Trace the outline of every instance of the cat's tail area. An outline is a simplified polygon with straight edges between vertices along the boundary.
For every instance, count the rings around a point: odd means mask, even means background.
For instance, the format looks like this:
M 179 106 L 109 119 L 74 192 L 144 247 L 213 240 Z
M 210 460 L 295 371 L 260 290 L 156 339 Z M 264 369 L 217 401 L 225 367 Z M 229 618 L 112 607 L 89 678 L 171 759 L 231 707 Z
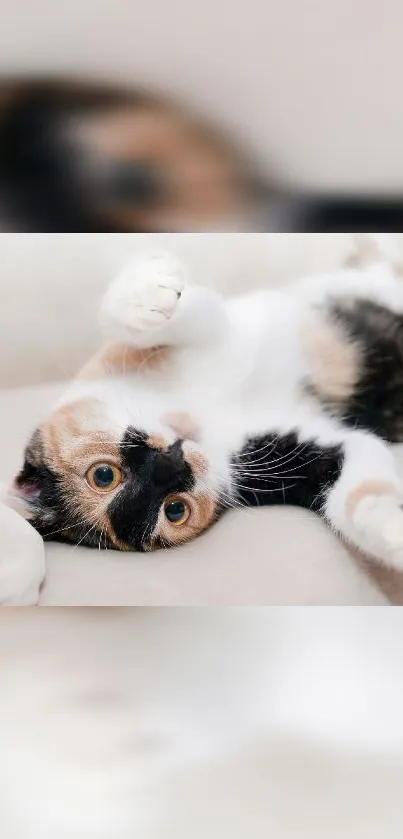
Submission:
M 392 266 L 399 275 L 403 275 L 403 243 L 399 234 L 393 233 L 358 233 L 353 235 L 353 250 L 351 255 L 348 259 L 348 265 L 352 267 L 364 267 L 379 262 L 387 263 Z

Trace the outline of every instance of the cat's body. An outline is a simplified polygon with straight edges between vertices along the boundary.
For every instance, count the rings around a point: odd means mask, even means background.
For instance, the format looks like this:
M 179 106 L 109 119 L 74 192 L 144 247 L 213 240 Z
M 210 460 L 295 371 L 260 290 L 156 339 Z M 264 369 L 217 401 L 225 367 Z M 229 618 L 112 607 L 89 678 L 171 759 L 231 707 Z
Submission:
M 170 256 L 158 254 L 131 264 L 109 288 L 102 305 L 101 318 L 111 341 L 91 360 L 32 439 L 15 488 L 28 507 L 28 518 L 45 537 L 106 548 L 148 550 L 189 540 L 211 525 L 227 507 L 286 503 L 314 510 L 337 532 L 362 550 L 395 567 L 403 568 L 403 485 L 397 473 L 389 441 L 403 440 L 403 282 L 385 262 L 360 270 L 350 269 L 293 283 L 279 291 L 263 291 L 224 301 L 210 290 L 185 286 L 181 266 Z

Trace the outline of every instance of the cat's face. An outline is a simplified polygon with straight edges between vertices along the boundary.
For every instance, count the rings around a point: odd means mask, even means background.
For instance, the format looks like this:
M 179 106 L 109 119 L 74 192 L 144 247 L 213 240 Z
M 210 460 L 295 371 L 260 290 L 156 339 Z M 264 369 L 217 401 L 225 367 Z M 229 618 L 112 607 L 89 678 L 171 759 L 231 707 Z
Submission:
M 13 485 L 12 494 L 23 502 L 25 516 L 45 538 L 102 548 L 143 551 L 180 544 L 196 537 L 217 519 L 222 509 L 219 490 L 214 484 L 208 459 L 195 441 L 197 434 L 190 417 L 180 414 L 167 416 L 163 434 L 150 433 L 131 424 L 114 428 L 101 403 L 94 399 L 82 399 L 60 407 L 37 429 L 26 448 L 24 465 Z

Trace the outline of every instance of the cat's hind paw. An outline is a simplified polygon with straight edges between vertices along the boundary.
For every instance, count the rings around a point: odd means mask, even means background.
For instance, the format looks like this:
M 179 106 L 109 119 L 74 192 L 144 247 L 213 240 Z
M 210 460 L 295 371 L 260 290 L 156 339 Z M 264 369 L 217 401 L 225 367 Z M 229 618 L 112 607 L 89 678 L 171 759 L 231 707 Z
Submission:
M 365 498 L 358 506 L 355 515 L 355 523 L 363 537 L 365 533 L 368 553 L 390 567 L 403 571 L 403 499 L 393 495 L 376 495 Z

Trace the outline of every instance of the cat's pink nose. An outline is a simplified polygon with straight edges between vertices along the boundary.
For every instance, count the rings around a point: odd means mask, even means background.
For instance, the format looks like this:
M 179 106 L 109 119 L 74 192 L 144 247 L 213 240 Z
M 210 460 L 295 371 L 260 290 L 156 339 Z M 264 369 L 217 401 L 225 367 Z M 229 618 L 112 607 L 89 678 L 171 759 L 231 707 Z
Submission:
M 180 439 L 197 442 L 199 438 L 199 429 L 195 420 L 187 412 L 177 412 L 175 413 L 167 413 L 162 419 L 163 423 L 169 427 Z

